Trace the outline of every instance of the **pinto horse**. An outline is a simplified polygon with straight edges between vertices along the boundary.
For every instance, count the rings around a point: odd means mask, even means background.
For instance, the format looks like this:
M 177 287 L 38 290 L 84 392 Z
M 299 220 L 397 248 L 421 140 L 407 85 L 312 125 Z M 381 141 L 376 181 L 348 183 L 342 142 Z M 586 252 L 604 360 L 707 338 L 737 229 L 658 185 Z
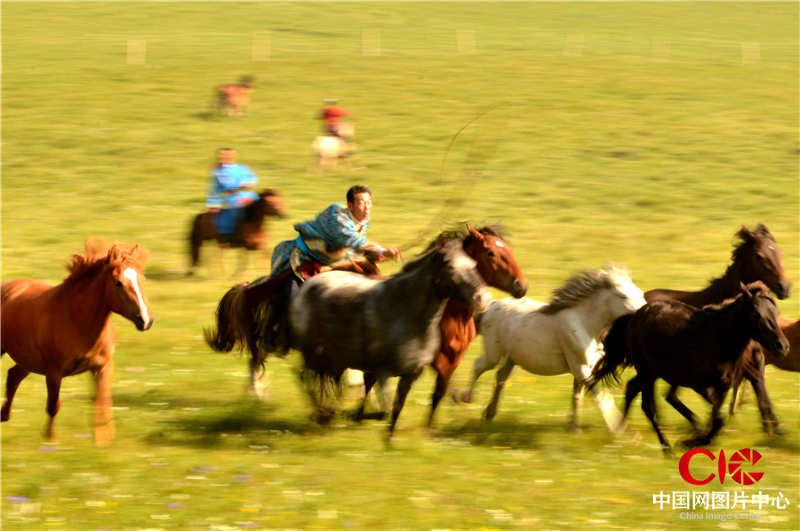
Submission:
M 32 372 L 45 376 L 47 387 L 47 411 L 50 418 L 45 432 L 46 438 L 54 438 L 53 423 L 60 406 L 59 394 L 62 378 L 87 371 L 92 371 L 96 385 L 94 424 L 96 444 L 106 445 L 114 436 L 111 391 L 116 341 L 110 313 L 117 313 L 134 323 L 138 330 L 145 331 L 152 327 L 154 318 L 142 288 L 145 257 L 138 246 L 115 245 L 107 250 L 87 242 L 85 255 L 75 254 L 68 268 L 70 274 L 61 284 L 54 286 L 32 279 L 19 279 L 2 283 L 2 353 L 8 353 L 16 364 L 7 372 L 6 397 L 2 407 L 2 421 L 8 421 L 14 396 L 21 381 Z
M 214 212 L 204 212 L 196 215 L 193 219 L 188 239 L 189 243 L 190 259 L 189 275 L 192 275 L 200 260 L 200 250 L 204 241 L 215 239 L 219 246 L 238 247 L 244 249 L 240 256 L 238 273 L 242 272 L 246 267 L 248 257 L 245 251 L 255 251 L 261 249 L 266 238 L 266 234 L 263 227 L 265 217 L 277 217 L 281 218 L 285 216 L 283 201 L 274 189 L 265 189 L 259 193 L 259 199 L 243 207 L 244 211 L 242 218 L 232 235 L 225 235 L 218 233 L 214 221 Z
M 631 315 L 623 316 L 615 321 L 604 341 L 605 355 L 592 371 L 590 388 L 601 380 L 619 381 L 617 373 L 621 367 L 634 366 L 638 375 L 626 384 L 624 416 L 628 413 L 633 398 L 641 391 L 642 397 L 642 409 L 654 428 L 665 454 L 671 454 L 671 449 L 657 422 L 654 395 L 655 381 L 660 378 L 666 380 L 672 388 L 690 387 L 712 404 L 710 430 L 700 435 L 694 414 L 687 408 L 683 409 L 671 404 L 695 426 L 695 437 L 684 442 L 684 447 L 707 446 L 723 425 L 721 405 L 730 386 L 734 369 L 752 338 L 782 357 L 789 348 L 787 339 L 777 324 L 778 309 L 767 288 L 760 281 L 747 285 L 741 284 L 739 295 L 720 304 L 697 308 L 681 302 L 667 299 L 650 303 Z
M 505 241 L 497 230 L 488 226 L 477 230 L 467 224 L 467 234 L 451 233 L 462 238 L 464 252 L 477 263 L 478 272 L 487 285 L 504 291 L 518 298 L 524 297 L 528 288 L 528 282 L 515 259 L 512 247 Z M 436 378 L 427 425 L 432 425 L 435 412 L 447 389 L 450 379 L 461 362 L 466 351 L 477 333 L 472 311 L 469 305 L 458 299 L 448 299 L 439 327 L 441 337 L 440 348 L 431 365 L 436 373 Z M 380 392 L 381 410 L 375 416 L 381 419 L 385 414 L 386 404 L 385 393 Z M 379 386 L 383 387 L 383 382 L 379 382 Z
M 252 77 L 243 75 L 238 84 L 226 84 L 218 86 L 216 90 L 216 104 L 218 113 L 228 117 L 240 117 L 245 115 L 249 106 L 254 85 L 254 81 Z
M 472 311 L 484 311 L 491 301 L 491 296 L 477 271 L 476 263 L 464 252 L 462 238 L 440 235 L 428 250 L 418 258 L 406 264 L 400 272 L 384 280 L 373 279 L 347 272 L 332 272 L 315 276 L 305 281 L 297 294 L 290 303 L 289 318 L 292 346 L 302 353 L 306 372 L 317 375 L 324 381 L 338 382 L 346 369 L 353 368 L 364 371 L 366 395 L 377 380 L 400 375 L 387 437 L 392 434 L 410 388 L 426 366 L 432 362 L 440 346 L 439 323 L 448 299 L 456 298 L 467 304 Z M 322 420 L 331 418 L 323 403 L 324 393 L 318 395 L 311 389 L 312 400 Z
M 264 390 L 265 365 L 267 356 L 273 352 L 263 348 L 267 342 L 261 340 L 264 329 L 261 322 L 264 304 L 274 295 L 274 287 L 267 277 L 262 277 L 253 281 L 238 283 L 227 291 L 220 300 L 216 311 L 215 328 L 204 330 L 205 341 L 216 352 L 231 352 L 237 345 L 241 352 L 246 348 L 249 354 L 249 389 L 256 397 L 263 398 Z M 380 270 L 374 263 L 364 258 L 359 257 L 351 260 L 345 260 L 332 264 L 326 269 L 352 272 L 371 277 L 380 277 Z
M 722 277 L 712 280 L 709 286 L 702 290 L 693 292 L 664 289 L 654 289 L 645 293 L 646 300 L 650 303 L 660 300 L 677 300 L 696 307 L 700 307 L 710 304 L 718 304 L 729 298 L 735 297 L 739 292 L 739 284 L 761 281 L 780 299 L 788 297 L 791 290 L 791 284 L 782 266 L 782 252 L 766 226 L 760 223 L 753 232 L 744 226 L 736 234 L 742 242 L 734 249 L 732 256 L 733 261 Z M 767 433 L 781 433 L 781 429 L 766 388 L 764 366 L 764 355 L 754 342 L 740 358 L 740 367 L 736 372 L 739 382 L 742 376 L 750 381 L 757 398 L 764 428 Z M 677 396 L 677 388 L 672 387 L 668 392 L 667 401 L 679 411 L 689 411 Z

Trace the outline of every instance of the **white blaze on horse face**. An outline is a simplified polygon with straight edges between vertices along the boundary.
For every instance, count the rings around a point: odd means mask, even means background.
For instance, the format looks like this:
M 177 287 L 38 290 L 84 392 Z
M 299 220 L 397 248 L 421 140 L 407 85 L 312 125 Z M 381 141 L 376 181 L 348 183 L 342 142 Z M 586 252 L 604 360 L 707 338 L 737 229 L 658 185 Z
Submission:
M 626 305 L 630 307 L 631 311 L 635 311 L 646 304 L 646 301 L 643 293 L 641 289 L 633 283 L 627 275 L 618 277 L 616 283 L 620 291 L 626 298 Z
M 144 323 L 146 325 L 151 321 L 138 284 L 138 274 L 136 270 L 130 267 L 124 270 L 123 275 L 125 278 L 129 279 L 137 296 L 141 316 Z

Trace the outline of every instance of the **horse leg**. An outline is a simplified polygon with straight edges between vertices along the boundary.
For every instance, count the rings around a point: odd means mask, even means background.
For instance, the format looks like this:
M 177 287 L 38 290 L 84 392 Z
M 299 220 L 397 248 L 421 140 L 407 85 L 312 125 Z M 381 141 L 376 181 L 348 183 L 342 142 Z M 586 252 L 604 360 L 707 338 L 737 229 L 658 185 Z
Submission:
M 656 418 L 656 412 L 654 388 L 655 381 L 649 378 L 648 381 L 641 384 L 642 402 L 642 407 L 643 411 L 651 423 L 657 435 L 662 447 L 663 452 L 667 456 L 671 456 L 672 452 L 668 442 L 659 428 Z
M 472 401 L 472 396 L 479 377 L 485 372 L 496 366 L 499 361 L 499 356 L 490 357 L 489 353 L 484 347 L 484 353 L 476 359 L 473 365 L 471 381 L 468 390 L 463 393 L 461 400 L 468 403 Z
M 355 421 L 361 422 L 365 418 L 364 413 L 370 392 L 377 380 L 375 373 L 369 372 L 363 372 L 363 376 L 364 394 L 362 398 L 361 404 L 355 415 Z
M 711 388 L 707 388 L 701 395 L 712 404 L 711 421 L 711 427 L 707 434 L 698 436 L 688 440 L 683 441 L 682 445 L 687 448 L 691 448 L 695 447 L 708 445 L 713 438 L 723 425 L 723 419 L 721 413 L 721 409 L 725 394 L 718 389 Z
M 113 379 L 114 363 L 112 359 L 106 365 L 98 370 L 94 371 L 94 375 L 96 386 L 95 411 L 94 416 L 95 443 L 99 447 L 107 446 L 113 439 L 115 435 L 115 429 L 113 419 L 111 389 L 111 384 Z
M 573 381 L 572 404 L 572 410 L 571 419 L 567 430 L 575 434 L 581 432 L 581 429 L 579 419 L 583 400 L 584 386 L 581 379 L 575 377 Z
M 772 404 L 767 391 L 765 383 L 765 368 L 762 356 L 760 363 L 756 362 L 755 366 L 745 371 L 744 376 L 751 384 L 755 393 L 762 420 L 763 429 L 769 435 L 779 435 L 784 433 L 779 425 L 778 420 L 773 410 Z
M 590 390 L 600 410 L 608 429 L 614 434 L 620 434 L 626 429 L 627 424 L 623 416 L 616 407 L 614 401 L 613 396 L 604 389 L 600 389 L 594 387 Z M 577 423 L 579 414 L 575 414 L 575 422 Z M 580 384 L 585 388 L 585 380 Z M 577 406 L 580 407 L 580 402 Z
M 18 365 L 14 365 L 7 373 L 6 392 L 6 397 L 2 407 L 2 411 L 0 417 L 2 422 L 8 421 L 10 417 L 10 409 L 17 389 L 21 382 L 31 372 Z
M 510 356 L 509 356 L 504 364 L 496 373 L 496 380 L 492 398 L 484 411 L 483 417 L 487 421 L 491 421 L 496 414 L 500 395 L 506 382 L 508 379 L 515 365 Z
M 412 374 L 406 374 L 400 377 L 396 390 L 390 425 L 387 434 L 387 442 L 390 440 L 394 432 L 396 423 L 400 413 L 403 408 L 408 393 L 411 387 L 422 371 L 420 370 Z
M 47 393 L 47 405 L 46 409 L 49 416 L 48 424 L 45 433 L 45 437 L 49 439 L 53 439 L 54 435 L 53 425 L 55 416 L 60 408 L 60 401 L 59 396 L 62 377 L 59 374 L 47 373 L 46 377 Z
M 266 374 L 264 365 L 258 354 L 258 352 L 251 349 L 251 357 L 249 361 L 250 380 L 248 388 L 249 392 L 253 394 L 257 398 L 262 400 L 266 398 L 266 384 L 264 381 Z M 250 338 L 248 338 L 248 345 L 250 348 Z
M 690 422 L 695 433 L 699 433 L 699 428 L 696 416 L 677 396 L 678 386 L 671 386 L 665 398 L 667 402 L 671 405 L 683 416 Z
M 452 374 L 452 370 L 443 370 L 437 367 L 437 376 L 434 391 L 432 397 L 431 406 L 427 422 L 427 426 L 429 429 L 432 425 L 435 412 L 441 400 L 446 392 L 449 381 Z
M 625 401 L 624 410 L 622 416 L 622 421 L 624 422 L 628 415 L 632 402 L 641 391 L 640 380 L 638 375 L 636 375 L 627 382 L 625 392 Z

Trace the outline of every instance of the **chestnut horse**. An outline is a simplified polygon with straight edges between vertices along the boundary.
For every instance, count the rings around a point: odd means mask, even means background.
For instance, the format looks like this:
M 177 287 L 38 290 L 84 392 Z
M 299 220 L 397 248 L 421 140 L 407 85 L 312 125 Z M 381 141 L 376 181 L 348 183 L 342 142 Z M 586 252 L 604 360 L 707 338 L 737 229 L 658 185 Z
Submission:
M 238 84 L 226 84 L 218 86 L 216 92 L 216 103 L 218 113 L 230 117 L 241 117 L 246 113 L 249 106 L 254 85 L 253 77 L 243 75 Z
M 650 303 L 660 300 L 677 300 L 698 308 L 706 305 L 722 303 L 726 299 L 738 296 L 740 283 L 746 284 L 761 280 L 780 300 L 788 297 L 792 288 L 782 265 L 782 252 L 766 226 L 760 223 L 753 232 L 743 225 L 736 235 L 742 240 L 732 253 L 733 262 L 722 277 L 712 280 L 709 286 L 702 290 L 694 292 L 663 289 L 654 289 L 645 293 L 645 299 Z M 739 359 L 740 366 L 736 372 L 740 381 L 742 376 L 751 382 L 757 397 L 765 431 L 779 433 L 781 430 L 766 389 L 764 367 L 764 357 L 756 343 L 752 343 Z M 667 401 L 687 418 L 694 418 L 692 413 L 677 397 L 677 388 L 672 386 L 667 395 Z M 632 393 L 636 387 L 637 381 L 630 385 Z
M 138 246 L 113 245 L 109 250 L 87 243 L 85 255 L 75 254 L 68 266 L 69 276 L 56 287 L 35 279 L 19 279 L 2 283 L 2 353 L 8 353 L 16 364 L 7 372 L 6 397 L 2 407 L 2 421 L 8 421 L 14 396 L 21 381 L 32 372 L 46 376 L 48 422 L 45 434 L 47 438 L 54 438 L 53 423 L 60 406 L 59 394 L 62 378 L 90 370 L 95 377 L 96 391 L 94 419 L 95 441 L 100 446 L 107 444 L 114 436 L 111 391 L 116 341 L 110 313 L 117 313 L 133 322 L 141 332 L 153 326 L 154 318 L 142 289 L 144 277 L 142 270 L 146 258 Z
M 242 218 L 232 235 L 224 235 L 218 233 L 213 219 L 215 214 L 211 212 L 204 212 L 196 215 L 193 219 L 189 236 L 190 258 L 190 267 L 187 274 L 191 275 L 199 263 L 201 246 L 204 241 L 215 239 L 219 246 L 236 247 L 244 248 L 239 261 L 239 273 L 245 270 L 248 256 L 245 251 L 253 251 L 261 249 L 266 238 L 266 234 L 263 228 L 265 216 L 284 218 L 285 214 L 282 198 L 272 189 L 265 189 L 259 193 L 259 199 L 243 207 L 244 211 Z
M 792 320 L 779 315 L 778 324 L 789 342 L 790 348 L 789 353 L 783 357 L 776 356 L 772 351 L 763 348 L 760 344 L 753 342 L 748 346 L 749 352 L 745 354 L 743 362 L 734 377 L 732 388 L 732 397 L 730 402 L 729 411 L 730 417 L 735 413 L 738 402 L 744 389 L 740 387 L 743 379 L 747 379 L 756 391 L 759 406 L 765 431 L 770 432 L 774 430 L 777 434 L 782 432 L 777 423 L 777 419 L 770 415 L 771 409 L 765 411 L 763 407 L 763 400 L 758 393 L 766 393 L 765 389 L 760 389 L 760 384 L 763 384 L 763 375 L 760 379 L 766 365 L 772 365 L 783 370 L 795 372 L 800 372 L 800 320 Z

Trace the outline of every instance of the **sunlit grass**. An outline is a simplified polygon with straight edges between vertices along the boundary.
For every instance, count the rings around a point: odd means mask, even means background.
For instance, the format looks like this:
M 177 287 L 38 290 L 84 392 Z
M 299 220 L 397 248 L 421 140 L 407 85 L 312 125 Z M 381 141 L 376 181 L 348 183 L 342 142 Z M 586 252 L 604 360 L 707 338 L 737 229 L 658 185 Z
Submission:
M 292 224 L 310 218 L 357 182 L 371 185 L 376 197 L 370 236 L 381 244 L 402 246 L 408 259 L 441 230 L 462 222 L 503 224 L 530 283 L 529 297 L 543 300 L 574 271 L 615 262 L 628 266 L 638 286 L 698 289 L 725 271 L 739 226 L 766 223 L 784 252 L 784 266 L 797 286 L 800 282 L 800 232 L 798 176 L 798 8 L 794 3 L 225 3 L 3 3 L 2 278 L 34 277 L 59 282 L 70 254 L 81 251 L 85 236 L 141 242 L 151 253 L 146 289 L 157 317 L 154 329 L 142 334 L 119 316 L 114 392 L 117 438 L 109 449 L 93 448 L 89 377 L 65 379 L 55 443 L 43 440 L 45 389 L 43 377 L 29 376 L 18 391 L 11 421 L 2 425 L 2 525 L 4 529 L 286 528 L 440 529 L 717 528 L 717 523 L 682 521 L 675 510 L 658 511 L 651 498 L 658 491 L 686 490 L 674 460 L 665 460 L 637 400 L 625 435 L 610 436 L 591 397 L 584 400 L 583 434 L 566 433 L 572 378 L 533 376 L 517 368 L 489 426 L 479 420 L 494 383 L 492 373 L 482 376 L 473 405 L 441 404 L 433 432 L 421 428 L 434 380 L 429 370 L 412 389 L 391 451 L 383 445 L 384 423 L 354 424 L 343 418 L 323 429 L 309 420 L 310 408 L 295 376 L 298 355 L 268 362 L 270 397 L 261 404 L 245 394 L 245 358 L 212 353 L 201 339 L 221 296 L 236 281 L 207 266 L 216 250 L 204 247 L 204 265 L 196 277 L 184 279 L 188 223 L 202 208 L 215 148 L 228 145 L 288 202 L 289 217 L 270 223 L 270 245 L 293 236 Z M 793 504 L 785 511 L 769 508 L 755 528 L 797 529 L 800 414 L 797 375 L 768 369 L 769 391 L 787 435 L 766 439 L 752 400 L 725 426 L 711 450 L 756 447 L 763 453 L 761 489 L 786 495 Z M 327 96 L 354 111 L 359 152 L 351 164 L 321 174 L 311 167 L 310 144 L 319 127 L 315 115 Z M 213 87 L 252 73 L 258 82 L 249 115 L 237 121 L 210 116 Z M 683 418 L 660 401 L 665 434 L 675 445 L 689 434 Z M 476 340 L 451 385 L 463 388 L 481 346 Z M 145 64 L 126 64 L 129 40 L 147 41 Z M 266 273 L 269 248 L 252 259 L 247 279 Z M 680 395 L 705 421 L 709 407 L 687 389 Z M 269 61 L 252 62 L 253 39 L 269 41 Z M 779 302 L 782 313 L 800 318 L 799 297 Z M 364 55 L 365 32 L 373 49 L 379 35 L 380 55 Z M 230 251 L 220 261 L 230 273 L 236 260 Z

